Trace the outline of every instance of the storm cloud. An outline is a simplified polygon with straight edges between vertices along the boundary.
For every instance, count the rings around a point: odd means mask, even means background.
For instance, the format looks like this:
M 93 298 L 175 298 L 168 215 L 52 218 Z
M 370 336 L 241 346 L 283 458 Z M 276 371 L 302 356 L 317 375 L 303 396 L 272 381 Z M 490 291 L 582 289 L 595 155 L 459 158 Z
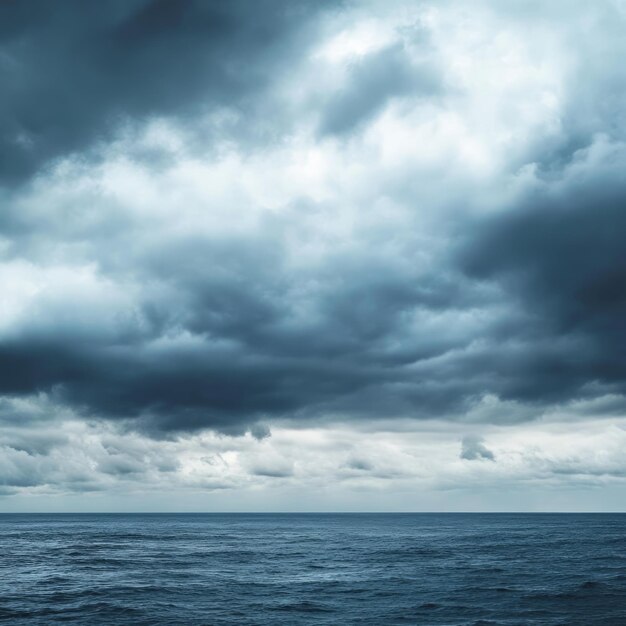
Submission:
M 492 451 L 486 446 L 483 438 L 474 436 L 468 436 L 463 438 L 461 448 L 461 459 L 470 460 L 470 461 L 483 459 L 493 461 L 496 459 Z
M 309 29 L 325 3 L 265 1 L 256 2 L 140 0 L 87 3 L 71 0 L 55 6 L 40 0 L 3 3 L 0 9 L 0 70 L 4 89 L 0 110 L 0 175 L 9 183 L 29 177 L 52 160 L 71 152 L 88 150 L 95 141 L 107 141 L 119 123 L 134 124 L 154 115 L 173 114 L 186 116 L 210 107 L 228 106 L 250 112 L 275 75 L 282 70 L 293 49 L 306 49 Z
M 430 3 L 238 1 L 27 2 L 0 6 L 0 284 L 0 443 L 6 451 L 2 472 L 5 489 L 37 489 L 56 473 L 62 449 L 75 464 L 61 472 L 74 491 L 108 489 L 117 481 L 167 482 L 180 466 L 217 490 L 258 480 L 298 481 L 304 473 L 293 453 L 271 444 L 277 429 L 366 429 L 448 428 L 450 468 L 440 470 L 452 482 L 457 462 L 468 472 L 496 472 L 566 474 L 564 467 L 586 467 L 584 455 L 554 460 L 547 451 L 539 460 L 501 439 L 494 452 L 475 435 L 466 435 L 459 460 L 458 441 L 468 427 L 524 429 L 549 418 L 564 423 L 617 417 L 626 397 L 626 255 L 622 240 L 626 225 L 626 156 L 624 7 L 618 2 L 570 3 Z M 403 480 L 420 475 L 411 452 L 397 467 L 383 452 L 340 448 L 327 453 L 342 481 Z M 194 437 L 238 437 L 247 450 L 233 479 L 216 441 L 205 455 Z M 612 457 L 588 462 L 590 475 L 620 475 Z M 90 437 L 89 454 L 70 453 L 82 436 Z M 180 459 L 192 448 L 199 459 L 191 469 Z

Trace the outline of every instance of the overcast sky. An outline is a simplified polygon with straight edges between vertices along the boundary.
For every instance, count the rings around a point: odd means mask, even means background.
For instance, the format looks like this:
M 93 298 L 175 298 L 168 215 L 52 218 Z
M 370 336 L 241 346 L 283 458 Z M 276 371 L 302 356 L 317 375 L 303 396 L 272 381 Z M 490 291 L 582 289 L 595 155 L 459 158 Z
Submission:
M 0 510 L 624 510 L 626 501 L 626 5 L 622 0 L 488 1 L 106 0 L 25 1 L 0 3 Z

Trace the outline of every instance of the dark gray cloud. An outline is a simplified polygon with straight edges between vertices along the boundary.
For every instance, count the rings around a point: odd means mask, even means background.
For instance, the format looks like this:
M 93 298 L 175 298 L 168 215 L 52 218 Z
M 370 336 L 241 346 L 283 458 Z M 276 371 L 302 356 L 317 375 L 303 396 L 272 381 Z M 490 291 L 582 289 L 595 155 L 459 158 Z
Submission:
M 12 400 L 44 393 L 58 407 L 86 418 L 114 419 L 158 437 L 207 428 L 266 439 L 273 419 L 318 420 L 409 417 L 463 419 L 488 395 L 524 405 L 508 416 L 485 410 L 486 421 L 524 421 L 555 405 L 625 393 L 626 261 L 620 236 L 626 227 L 620 119 L 590 95 L 581 111 L 598 110 L 596 130 L 583 124 L 570 97 L 577 89 L 548 84 L 532 58 L 509 74 L 521 84 L 507 93 L 498 72 L 464 85 L 464 64 L 477 49 L 422 49 L 412 30 L 397 28 L 389 40 L 347 61 L 343 84 L 329 93 L 304 83 L 317 77 L 318 39 L 338 34 L 327 24 L 341 14 L 341 4 L 267 1 L 258 2 L 5 3 L 0 9 L 1 70 L 7 94 L 0 105 L 0 172 L 5 184 L 0 249 L 7 304 L 0 340 L 0 394 Z M 170 116 L 179 146 L 162 148 L 164 163 L 138 159 L 145 126 L 159 116 Z M 192 136 L 207 111 L 236 117 L 260 136 L 251 143 L 225 121 L 219 141 L 198 152 Z M 359 143 L 360 134 L 392 99 L 405 99 L 388 126 Z M 139 471 L 135 460 L 107 458 L 101 471 L 112 474 Z M 16 440 L 14 449 L 26 453 L 46 449 L 46 442 Z M 596 84 L 611 92 L 616 69 L 604 72 Z M 513 125 L 512 156 L 498 147 Z M 568 101 L 557 123 L 551 118 L 559 96 Z M 455 91 L 447 91 L 446 71 L 456 77 Z M 534 110 L 536 92 L 551 105 Z M 119 129 L 125 124 L 136 128 L 129 141 Z M 480 44 L 473 72 L 483 71 Z M 533 125 L 544 114 L 552 125 Z M 44 166 L 69 155 L 56 169 Z M 482 103 L 496 119 L 486 122 Z M 511 179 L 525 189 L 512 194 Z
M 265 424 L 259 423 L 255 423 L 250 429 L 250 433 L 255 440 L 259 441 L 271 437 L 271 431 L 269 427 Z
M 451 277 L 422 276 L 409 265 L 375 251 L 365 251 L 356 257 L 329 257 L 322 266 L 294 273 L 286 265 L 285 237 L 263 229 L 253 239 L 208 239 L 193 235 L 156 241 L 155 247 L 148 246 L 144 255 L 133 257 L 131 270 L 147 284 L 158 283 L 164 291 L 152 296 L 146 291 L 132 315 L 116 318 L 113 332 L 104 331 L 90 315 L 83 325 L 66 324 L 53 319 L 35 320 L 17 337 L 5 339 L 0 346 L 0 367 L 8 373 L 0 382 L 0 393 L 10 395 L 46 392 L 84 414 L 134 420 L 135 425 L 150 432 L 193 430 L 210 427 L 229 433 L 244 433 L 255 421 L 267 418 L 317 418 L 338 413 L 365 416 L 412 414 L 422 418 L 465 406 L 468 383 L 464 373 L 435 381 L 428 365 L 426 374 L 410 371 L 413 363 L 428 360 L 464 343 L 465 337 L 414 334 L 412 315 L 420 311 L 428 316 L 472 301 L 473 295 Z M 97 242 L 106 252 L 98 254 L 111 276 L 118 279 L 122 271 L 117 262 L 107 267 L 107 249 L 119 260 L 123 237 L 116 228 L 113 237 Z M 161 339 L 188 332 L 187 340 L 158 343 Z
M 478 460 L 483 459 L 493 461 L 495 461 L 495 456 L 492 451 L 488 449 L 482 437 L 471 436 L 467 436 L 462 439 L 460 459 L 469 460 Z
M 288 467 L 278 467 L 266 466 L 260 465 L 252 468 L 252 475 L 273 478 L 284 478 L 289 477 L 293 475 L 293 470 Z
M 139 336 L 126 335 L 121 346 L 115 337 L 104 343 L 89 340 L 79 345 L 72 336 L 60 338 L 54 326 L 45 330 L 48 336 L 37 339 L 21 338 L 12 342 L 5 341 L 0 352 L 0 367 L 7 372 L 0 385 L 0 392 L 9 395 L 48 391 L 60 404 L 68 403 L 79 411 L 118 419 L 133 418 L 146 429 L 185 430 L 210 426 L 226 432 L 244 432 L 250 422 L 266 417 L 321 417 L 326 411 L 375 416 L 383 410 L 392 415 L 414 410 L 422 415 L 442 411 L 459 402 L 457 380 L 434 386 L 432 380 L 422 381 L 403 368 L 402 360 L 377 353 L 395 327 L 368 340 L 367 333 L 342 342 L 343 323 L 341 318 L 326 318 L 322 327 L 289 329 L 287 315 L 271 320 L 276 327 L 266 331 L 263 320 L 250 319 L 250 310 L 245 310 L 247 323 L 239 319 L 231 320 L 225 330 L 219 324 L 211 329 L 232 345 L 213 346 L 207 330 L 180 346 L 153 348 Z M 317 346 L 305 337 L 307 332 L 316 332 L 327 346 Z M 207 303 L 204 313 L 220 315 L 222 310 L 211 311 Z
M 320 125 L 321 135 L 341 135 L 347 133 L 367 121 L 380 111 L 390 99 L 410 95 L 430 96 L 441 90 L 441 81 L 431 63 L 424 62 L 417 64 L 412 63 L 402 45 L 396 44 L 382 50 L 371 54 L 353 64 L 349 71 L 349 78 L 346 84 L 330 98 L 325 107 Z
M 626 328 L 623 322 L 626 311 L 626 256 L 621 235 L 626 227 L 626 189 L 617 171 L 606 171 L 606 165 L 600 164 L 592 170 L 590 179 L 568 180 L 559 189 L 545 188 L 530 194 L 511 210 L 475 225 L 471 237 L 461 255 L 463 267 L 472 279 L 495 281 L 514 305 L 524 312 L 524 327 L 509 329 L 507 340 L 518 339 L 523 345 L 504 367 L 509 379 L 500 391 L 504 397 L 543 402 L 587 396 L 590 383 L 622 393 L 626 392 L 626 363 L 620 348 L 626 340 Z
M 30 176 L 52 159 L 88 148 L 93 142 L 108 139 L 121 122 L 138 123 L 153 115 L 192 115 L 223 104 L 251 115 L 260 94 L 292 54 L 305 48 L 315 17 L 328 3 L 290 2 L 263 0 L 256 2 L 213 0 L 206 2 L 191 0 L 117 0 L 93 3 L 70 0 L 60 3 L 29 0 L 22 2 L 4 2 L 0 7 L 0 80 L 4 88 L 0 110 L 0 179 L 8 183 Z
M 359 458 L 352 458 L 346 463 L 346 467 L 352 470 L 362 471 L 367 472 L 372 471 L 373 467 L 372 463 L 367 460 Z

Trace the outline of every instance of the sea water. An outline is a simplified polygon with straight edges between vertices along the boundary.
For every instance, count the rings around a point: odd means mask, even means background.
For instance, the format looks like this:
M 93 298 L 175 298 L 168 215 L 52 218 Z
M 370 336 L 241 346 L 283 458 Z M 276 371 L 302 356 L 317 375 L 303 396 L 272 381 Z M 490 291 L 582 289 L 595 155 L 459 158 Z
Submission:
M 206 625 L 390 624 L 441 625 L 626 625 L 626 515 L 612 514 L 76 514 L 0 514 L 0 621 L 11 624 Z

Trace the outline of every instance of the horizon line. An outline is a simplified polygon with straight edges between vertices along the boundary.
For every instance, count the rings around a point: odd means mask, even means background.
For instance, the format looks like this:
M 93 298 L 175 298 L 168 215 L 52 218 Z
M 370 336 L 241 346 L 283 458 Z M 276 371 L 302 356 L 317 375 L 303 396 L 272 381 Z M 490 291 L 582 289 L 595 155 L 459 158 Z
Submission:
M 513 510 L 509 511 L 5 511 L 0 511 L 0 515 L 626 515 L 625 510 L 606 511 L 522 511 Z

